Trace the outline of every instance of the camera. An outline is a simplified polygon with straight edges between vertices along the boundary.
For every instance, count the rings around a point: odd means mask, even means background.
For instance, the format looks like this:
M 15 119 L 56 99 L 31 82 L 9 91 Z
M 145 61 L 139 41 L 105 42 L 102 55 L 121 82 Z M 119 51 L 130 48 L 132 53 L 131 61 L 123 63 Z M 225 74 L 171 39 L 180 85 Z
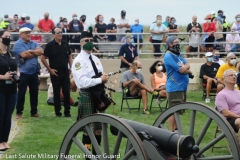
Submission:
M 14 82 L 19 83 L 20 81 L 20 80 L 15 70 L 12 74 L 12 80 L 13 78 Z
M 189 76 L 189 78 L 193 79 L 194 77 L 194 75 L 190 73 L 188 74 Z

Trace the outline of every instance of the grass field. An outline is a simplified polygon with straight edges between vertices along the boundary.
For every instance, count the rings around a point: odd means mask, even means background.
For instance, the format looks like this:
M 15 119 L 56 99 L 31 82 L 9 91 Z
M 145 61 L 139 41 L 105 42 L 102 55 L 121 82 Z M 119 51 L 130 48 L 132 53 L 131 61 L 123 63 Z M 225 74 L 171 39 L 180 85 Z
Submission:
M 6 153 L 4 159 L 9 159 L 6 156 L 18 155 L 18 158 L 11 158 L 14 159 L 28 159 L 25 157 L 19 157 L 19 154 L 23 156 L 26 155 L 36 155 L 41 154 L 58 155 L 60 147 L 64 137 L 68 130 L 76 121 L 77 111 L 77 107 L 72 107 L 71 110 L 72 118 L 66 118 L 62 117 L 60 118 L 55 116 L 53 106 L 49 106 L 46 104 L 47 92 L 39 92 L 39 103 L 38 107 L 39 113 L 44 117 L 40 118 L 30 118 L 30 113 L 29 100 L 29 95 L 26 95 L 25 108 L 23 115 L 23 119 L 19 120 L 15 119 L 15 112 L 13 115 L 13 119 L 17 122 L 20 129 L 19 132 L 10 145 L 12 147 Z M 120 112 L 121 97 L 121 93 L 114 93 L 114 99 L 117 105 L 113 107 L 109 107 L 106 112 L 110 114 L 118 116 L 146 124 L 151 125 L 155 122 L 160 113 L 159 108 L 153 108 L 150 115 L 142 115 L 142 106 L 140 111 L 132 111 L 132 114 L 129 114 L 128 110 L 123 110 L 123 112 Z M 204 103 L 204 102 L 201 98 L 201 92 L 188 92 L 187 97 L 187 101 L 197 102 Z M 197 133 L 203 123 L 204 124 L 207 118 L 205 114 L 198 113 L 197 117 L 196 128 L 195 133 Z M 207 133 L 205 141 L 207 142 L 213 139 L 214 133 L 217 125 L 211 124 L 211 129 Z M 212 155 L 216 155 L 227 154 L 227 149 L 222 150 L 218 149 L 213 153 L 209 151 L 207 154 Z M 135 101 L 130 101 L 131 106 L 137 106 L 138 101 L 134 100 Z M 121 149 L 120 151 L 123 155 L 125 148 L 124 144 L 120 146 Z M 71 93 L 72 97 L 75 99 L 78 97 L 77 93 Z M 189 124 L 189 120 L 183 117 L 183 123 Z M 72 153 L 79 152 L 74 145 Z M 214 106 L 214 99 L 209 104 L 210 108 Z M 78 133 L 79 140 L 81 140 L 82 133 Z M 115 145 L 114 144 L 114 140 L 109 139 L 112 141 L 111 146 Z M 165 101 L 161 104 L 165 107 Z M 184 114 L 188 115 L 190 113 L 188 111 Z M 148 104 L 150 104 L 150 100 L 149 100 Z M 154 106 L 156 103 L 154 100 Z M 45 158 L 48 159 L 53 159 L 51 158 Z

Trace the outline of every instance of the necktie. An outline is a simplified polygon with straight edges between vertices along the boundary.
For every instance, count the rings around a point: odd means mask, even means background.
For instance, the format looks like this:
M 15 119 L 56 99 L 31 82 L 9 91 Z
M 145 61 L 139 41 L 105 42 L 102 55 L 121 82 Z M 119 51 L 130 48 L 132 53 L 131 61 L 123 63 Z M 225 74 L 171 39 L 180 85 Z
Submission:
M 96 76 L 98 73 L 97 67 L 96 66 L 93 60 L 92 59 L 91 54 L 89 57 L 90 60 L 95 73 Z

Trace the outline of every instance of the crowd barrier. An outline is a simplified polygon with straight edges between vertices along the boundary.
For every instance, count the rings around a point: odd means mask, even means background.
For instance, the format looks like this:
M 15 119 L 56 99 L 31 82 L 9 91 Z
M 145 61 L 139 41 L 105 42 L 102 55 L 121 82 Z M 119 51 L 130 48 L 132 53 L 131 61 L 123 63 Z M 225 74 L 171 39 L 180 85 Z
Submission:
M 120 46 L 124 43 L 118 42 L 110 42 L 106 40 L 105 42 L 93 43 L 98 46 L 101 53 L 93 53 L 96 54 L 100 54 L 105 55 L 110 54 L 117 55 L 120 48 Z M 140 45 L 154 45 L 151 42 L 146 42 L 146 39 L 148 40 L 151 35 L 151 33 L 132 33 L 133 35 L 137 35 L 137 43 L 132 43 L 137 46 L 137 52 L 140 53 L 139 56 L 144 55 L 153 55 L 152 49 L 144 50 L 144 49 L 140 51 Z M 200 56 L 200 54 L 205 54 L 199 51 L 200 47 L 199 46 L 207 44 L 215 44 L 222 45 L 223 49 L 220 52 L 220 54 L 227 54 L 227 51 L 224 50 L 226 44 L 236 44 L 236 42 L 223 42 L 225 41 L 210 43 L 202 42 L 203 36 L 209 33 L 201 32 L 203 33 L 193 33 L 201 35 L 197 44 L 198 48 L 197 52 L 188 53 L 197 55 L 198 59 Z M 189 44 L 188 39 L 188 35 L 190 35 L 190 33 L 186 32 L 181 32 L 177 33 L 170 33 L 164 34 L 167 36 L 176 35 L 180 38 L 183 38 L 180 36 L 184 36 L 185 40 L 180 43 L 180 47 L 181 46 L 185 46 Z M 116 36 L 120 35 L 124 35 L 126 34 L 118 33 L 94 33 L 94 35 L 116 35 Z M 239 32 L 215 32 L 214 35 L 219 34 L 239 34 Z M 79 35 L 82 33 L 63 33 L 63 35 Z M 144 38 L 145 42 L 141 43 L 140 44 L 139 38 L 141 34 Z M 39 33 L 36 35 L 51 35 L 51 33 Z M 185 49 L 186 48 L 182 47 L 183 49 L 181 52 L 182 54 L 186 54 Z M 80 43 L 71 43 L 71 42 L 68 44 L 73 45 L 77 45 Z M 155 44 L 160 44 L 164 46 L 167 43 L 153 43 Z M 15 32 L 11 32 L 11 34 L 20 34 Z M 157 54 L 161 55 L 165 53 L 154 53 L 155 54 Z M 240 52 L 235 52 L 236 54 L 240 54 Z M 30 34 L 35 35 L 35 32 Z M 15 42 L 10 43 L 14 45 Z M 45 43 L 39 43 L 42 44 L 47 44 Z M 75 54 L 79 54 L 77 53 L 72 53 Z

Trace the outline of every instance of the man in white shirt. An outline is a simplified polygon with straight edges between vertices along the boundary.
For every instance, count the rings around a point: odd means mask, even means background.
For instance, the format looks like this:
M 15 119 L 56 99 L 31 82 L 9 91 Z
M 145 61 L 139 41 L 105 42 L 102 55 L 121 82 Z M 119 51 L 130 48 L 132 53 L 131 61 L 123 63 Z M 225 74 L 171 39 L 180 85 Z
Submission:
M 126 17 L 125 19 L 126 15 L 126 11 L 124 10 L 122 10 L 121 13 L 121 18 L 117 20 L 117 33 L 124 33 L 121 35 L 117 35 L 117 41 L 119 41 L 119 43 L 124 35 L 125 37 L 125 31 L 128 29 L 130 29 L 129 21 Z
M 107 82 L 109 78 L 107 74 L 103 73 L 103 69 L 102 65 L 100 61 L 96 56 L 92 55 L 92 50 L 94 46 L 93 43 L 93 38 L 91 34 L 89 32 L 83 31 L 80 38 L 80 43 L 82 48 L 80 54 L 79 53 L 75 59 L 74 59 L 72 67 L 72 72 L 74 80 L 78 88 L 80 88 L 79 96 L 78 115 L 77 121 L 81 118 L 98 112 L 95 107 L 94 103 L 92 100 L 91 93 L 89 88 Z M 94 123 L 93 126 L 94 134 L 96 138 L 99 145 L 100 145 L 101 141 L 101 133 L 102 127 L 101 123 Z M 84 132 L 82 139 L 82 141 L 86 148 L 90 150 L 91 145 L 91 141 L 87 133 L 85 128 L 83 128 L 83 132 Z M 102 76 L 98 78 L 91 78 L 96 75 L 101 72 L 102 72 Z M 95 156 L 96 154 L 94 148 L 92 148 L 92 152 Z

